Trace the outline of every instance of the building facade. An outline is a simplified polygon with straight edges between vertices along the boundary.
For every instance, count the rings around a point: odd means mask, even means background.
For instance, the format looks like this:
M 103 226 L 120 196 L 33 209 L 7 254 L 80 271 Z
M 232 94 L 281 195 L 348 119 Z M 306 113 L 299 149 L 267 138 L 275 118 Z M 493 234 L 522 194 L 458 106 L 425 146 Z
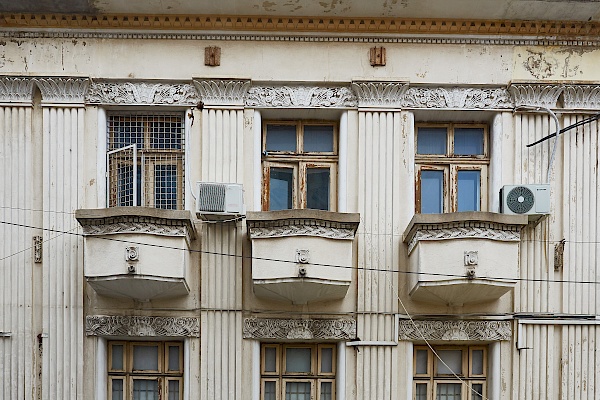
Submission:
M 176 1 L 129 5 L 111 1 L 1 5 L 0 110 L 0 399 L 228 399 L 256 400 L 463 399 L 600 399 L 600 328 L 599 170 L 600 62 L 600 8 L 593 2 L 477 2 L 477 7 L 458 2 L 450 9 L 438 0 L 364 4 L 358 1 L 306 4 L 296 1 L 250 2 L 246 4 Z

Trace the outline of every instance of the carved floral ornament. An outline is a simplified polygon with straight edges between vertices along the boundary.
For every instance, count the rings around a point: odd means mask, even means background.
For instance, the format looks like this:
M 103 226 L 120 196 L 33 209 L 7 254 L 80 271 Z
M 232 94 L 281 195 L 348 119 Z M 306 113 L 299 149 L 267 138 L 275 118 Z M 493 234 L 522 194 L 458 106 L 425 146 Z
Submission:
M 503 341 L 510 340 L 512 335 L 511 321 L 464 320 L 456 321 L 424 320 L 420 321 L 402 320 L 399 323 L 399 340 L 457 341 Z
M 98 315 L 86 316 L 86 334 L 89 336 L 122 336 L 155 337 L 200 337 L 200 327 L 199 318 L 193 317 L 168 317 L 146 316 L 120 316 Z
M 243 337 L 249 339 L 308 340 L 316 339 L 323 340 L 348 340 L 356 338 L 356 320 L 352 319 L 279 319 L 257 318 L 244 318 Z
M 187 83 L 136 82 L 92 82 L 86 101 L 91 104 L 139 105 L 172 105 L 185 106 L 196 105 L 199 101 L 197 93 L 193 86 Z

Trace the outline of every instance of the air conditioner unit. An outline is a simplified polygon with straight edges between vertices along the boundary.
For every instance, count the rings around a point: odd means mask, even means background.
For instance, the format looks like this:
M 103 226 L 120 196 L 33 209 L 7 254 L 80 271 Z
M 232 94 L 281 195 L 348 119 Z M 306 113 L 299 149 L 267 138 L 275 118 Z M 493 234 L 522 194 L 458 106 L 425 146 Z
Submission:
M 550 184 L 530 184 L 528 185 L 505 185 L 500 191 L 500 212 L 507 214 L 515 214 L 528 215 L 530 221 L 537 220 L 542 216 L 550 213 Z
M 242 184 L 205 182 L 197 182 L 196 214 L 200 218 L 207 220 L 222 220 L 235 217 L 244 214 L 243 195 L 243 189 Z

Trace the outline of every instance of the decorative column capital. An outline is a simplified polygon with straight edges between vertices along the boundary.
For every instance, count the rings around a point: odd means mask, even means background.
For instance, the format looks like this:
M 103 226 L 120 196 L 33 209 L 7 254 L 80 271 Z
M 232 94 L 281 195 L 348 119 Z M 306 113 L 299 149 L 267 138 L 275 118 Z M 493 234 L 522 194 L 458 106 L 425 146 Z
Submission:
M 358 104 L 357 98 L 349 87 L 341 86 L 302 86 L 254 86 L 249 89 L 245 104 L 249 107 L 260 108 L 355 108 Z
M 86 101 L 90 104 L 123 105 L 157 105 L 192 106 L 198 104 L 198 97 L 196 91 L 192 85 L 188 83 L 143 82 L 113 81 L 106 81 L 104 82 L 91 82 L 90 89 Z
M 216 79 L 194 79 L 193 82 L 204 105 L 209 107 L 213 106 L 222 107 L 226 106 L 243 107 L 248 89 L 250 85 L 250 80 Z
M 352 84 L 352 88 L 358 99 L 358 104 L 359 108 L 393 108 L 397 109 L 401 108 L 404 96 L 408 88 L 408 82 L 390 82 L 368 81 L 354 81 Z
M 33 100 L 33 88 L 34 80 L 26 77 L 14 77 L 4 76 L 0 78 L 0 103 L 21 103 L 21 105 L 31 105 Z
M 522 106 L 534 106 L 550 108 L 556 108 L 558 99 L 564 88 L 562 85 L 539 83 L 517 83 L 515 84 L 511 84 L 508 88 L 514 103 L 515 107 Z
M 412 108 L 417 109 L 421 108 L 434 109 L 465 109 L 469 110 L 490 109 L 503 109 L 512 108 L 512 102 L 506 88 L 474 87 L 410 87 L 406 92 L 402 104 L 402 108 Z
M 399 320 L 399 340 L 417 340 L 440 341 L 503 341 L 510 340 L 512 335 L 512 330 L 511 321 L 471 320 Z
M 77 106 L 84 106 L 84 100 L 88 90 L 89 84 L 89 78 L 55 77 L 47 77 L 45 78 L 35 78 L 36 83 L 40 89 L 42 96 L 42 105 Z
M 564 107 L 568 109 L 591 109 L 596 110 L 600 109 L 600 85 L 568 85 L 564 87 Z

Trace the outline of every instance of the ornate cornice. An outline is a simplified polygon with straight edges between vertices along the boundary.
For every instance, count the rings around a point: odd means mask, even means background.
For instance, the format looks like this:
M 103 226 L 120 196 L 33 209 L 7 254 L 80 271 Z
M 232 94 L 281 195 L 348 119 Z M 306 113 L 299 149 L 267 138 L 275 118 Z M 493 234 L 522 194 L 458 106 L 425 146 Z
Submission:
M 113 81 L 111 82 L 92 82 L 86 100 L 88 104 L 127 105 L 168 105 L 185 106 L 196 105 L 198 102 L 198 97 L 195 89 L 191 84 L 183 83 L 136 82 L 123 82 Z
M 398 82 L 356 81 L 352 83 L 352 87 L 358 99 L 358 106 L 368 108 L 376 108 L 380 107 L 385 108 L 401 108 L 405 94 L 408 88 L 408 82 Z
M 12 77 L 4 76 L 0 78 L 0 103 L 23 103 L 31 106 L 33 98 L 33 91 L 34 79 L 23 77 Z
M 199 80 L 195 79 L 193 82 L 205 106 L 244 106 L 245 98 L 250 84 L 250 80 L 238 80 L 216 79 Z
M 594 37 L 600 35 L 600 27 L 596 22 L 562 21 L 525 21 L 398 18 L 380 17 L 343 17 L 329 16 L 325 17 L 236 15 L 145 15 L 123 14 L 86 15 L 50 14 L 29 14 L 5 13 L 0 16 L 2 27 L 21 28 L 96 29 L 160 30 L 177 31 L 191 30 L 200 31 L 232 31 L 277 32 L 286 31 L 299 33 L 303 32 L 358 33 L 396 34 L 477 35 L 508 35 L 536 37 Z
M 249 89 L 245 104 L 247 107 L 262 108 L 353 108 L 357 106 L 358 102 L 353 92 L 347 87 L 296 86 L 272 86 L 266 87 L 260 86 L 256 86 Z
M 501 109 L 512 108 L 512 103 L 509 95 L 506 89 L 502 88 L 480 88 L 458 87 L 411 87 L 406 92 L 402 101 L 402 108 L 417 108 L 461 109 Z
M 557 105 L 558 98 L 563 91 L 564 87 L 561 85 L 546 83 L 527 83 L 519 84 L 511 84 L 508 89 L 511 95 L 513 102 L 516 107 L 521 106 L 537 106 L 549 108 L 555 108 Z
M 510 340 L 512 335 L 512 327 L 510 321 L 465 320 L 455 321 L 429 320 L 416 321 L 406 320 L 399 321 L 399 340 L 416 340 L 439 341 L 503 341 Z
M 280 319 L 255 318 L 244 318 L 243 337 L 249 339 L 269 339 L 310 340 L 314 339 L 325 340 L 348 340 L 356 338 L 356 320 L 352 319 Z
M 600 85 L 569 85 L 564 87 L 563 97 L 564 95 L 564 107 L 568 109 L 592 109 L 596 110 L 600 109 Z
M 89 86 L 89 78 L 48 77 L 46 78 L 34 78 L 35 81 L 40 89 L 42 96 L 42 104 L 51 105 L 76 105 L 83 106 L 85 97 Z
M 277 227 L 249 228 L 249 234 L 251 239 L 282 237 L 295 236 L 311 236 L 335 239 L 353 239 L 355 235 L 354 229 L 348 228 L 337 228 L 321 226 L 297 225 L 290 225 L 286 226 Z
M 409 255 L 419 241 L 434 240 L 440 240 L 469 238 L 486 239 L 500 241 L 520 241 L 520 233 L 519 228 L 507 226 L 506 227 L 490 226 L 471 226 L 467 227 L 463 226 L 448 226 L 435 229 L 421 229 L 417 230 L 407 246 Z
M 146 316 L 122 316 L 92 315 L 86 317 L 86 334 L 89 336 L 123 336 L 146 337 L 200 337 L 200 327 L 199 318 L 193 317 L 168 317 Z

